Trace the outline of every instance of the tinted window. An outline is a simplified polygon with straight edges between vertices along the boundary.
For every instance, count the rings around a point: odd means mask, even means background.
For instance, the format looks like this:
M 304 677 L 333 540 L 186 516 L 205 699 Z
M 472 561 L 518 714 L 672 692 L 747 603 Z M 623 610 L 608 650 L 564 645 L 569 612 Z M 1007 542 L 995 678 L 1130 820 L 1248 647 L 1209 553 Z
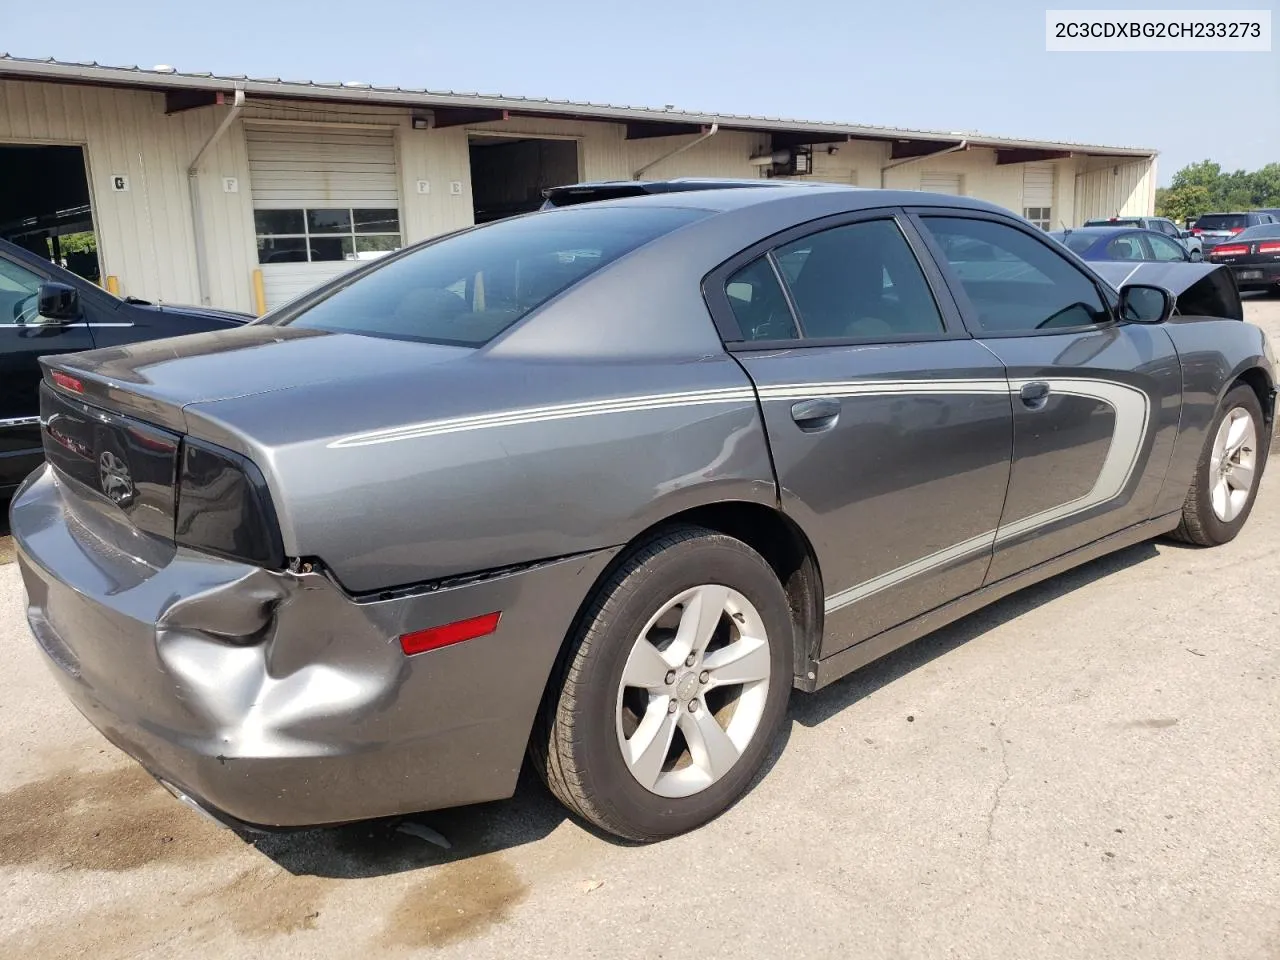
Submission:
M 1196 228 L 1203 230 L 1224 230 L 1247 227 L 1249 219 L 1244 215 L 1216 214 L 1208 214 L 1200 217 L 1196 222 Z
M 726 283 L 726 294 L 744 341 L 791 339 L 798 336 L 791 312 L 773 269 L 766 257 L 762 257 L 733 274 Z
M 1136 261 L 1146 259 L 1142 248 L 1141 239 L 1136 235 L 1118 236 L 1109 241 L 1105 248 L 1105 258 L 1111 260 L 1127 260 Z
M 1163 236 L 1153 235 L 1146 238 L 1150 245 L 1156 261 L 1183 261 L 1187 259 L 1186 251 L 1179 244 Z
M 1084 226 L 1133 226 L 1138 227 L 1142 226 L 1141 218 L 1116 218 L 1112 219 L 1095 219 L 1085 221 Z
M 1054 238 L 1065 245 L 1074 252 L 1083 255 L 1098 239 L 1095 235 L 1074 233 L 1066 234 L 1051 234 Z
M 1109 321 L 1109 315 L 1093 282 L 1052 247 L 1012 227 L 990 221 L 945 217 L 924 217 L 923 222 L 935 238 L 974 309 L 978 325 L 985 331 L 1006 332 L 1075 327 Z
M 778 248 L 774 253 L 792 294 L 804 337 L 869 339 L 942 333 L 944 328 L 940 313 L 917 260 L 895 221 L 887 219 L 846 225 L 817 233 Z
M 1280 224 L 1266 224 L 1252 227 L 1236 235 L 1235 240 L 1241 241 L 1280 237 Z
M 23 267 L 6 259 L 0 258 L 0 324 L 34 322 L 38 316 L 38 290 L 43 278 Z
M 323 299 L 295 315 L 276 322 L 337 331 L 476 347 L 491 339 L 549 299 L 595 271 L 652 239 L 708 214 L 704 211 L 674 208 L 595 208 L 583 206 L 497 222 L 461 233 L 394 258 L 351 283 L 336 288 Z

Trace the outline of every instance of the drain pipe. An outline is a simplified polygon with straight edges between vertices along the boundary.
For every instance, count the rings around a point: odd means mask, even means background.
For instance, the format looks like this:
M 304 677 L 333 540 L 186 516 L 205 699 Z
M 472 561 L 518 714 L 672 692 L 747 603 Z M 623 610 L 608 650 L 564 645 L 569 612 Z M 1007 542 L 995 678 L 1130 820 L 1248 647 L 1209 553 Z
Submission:
M 675 149 L 642 166 L 633 173 L 633 180 L 639 180 L 645 172 L 660 163 L 688 150 L 709 139 L 718 132 L 718 122 L 713 122 L 707 130 L 694 140 Z
M 200 303 L 207 306 L 211 303 L 202 210 L 199 187 L 199 167 L 202 160 L 241 113 L 245 102 L 245 95 L 242 83 L 236 83 L 233 106 L 221 123 L 200 149 L 187 170 Z
M 948 154 L 967 150 L 969 145 L 968 139 L 964 139 L 959 143 L 943 149 L 919 156 L 905 158 L 883 165 L 880 169 L 880 187 L 885 188 L 885 174 L 887 170 L 923 160 L 928 160 Z

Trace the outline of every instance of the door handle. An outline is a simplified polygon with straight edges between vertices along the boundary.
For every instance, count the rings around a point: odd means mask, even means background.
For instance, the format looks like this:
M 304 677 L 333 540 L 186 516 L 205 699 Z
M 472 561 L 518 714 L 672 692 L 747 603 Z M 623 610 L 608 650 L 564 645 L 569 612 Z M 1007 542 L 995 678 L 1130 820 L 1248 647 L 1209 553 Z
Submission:
M 804 432 L 815 432 L 828 429 L 835 425 L 841 412 L 840 400 L 828 398 L 816 398 L 793 403 L 791 409 L 792 418 Z
M 1046 404 L 1051 392 L 1049 384 L 1042 381 L 1034 381 L 1025 384 L 1020 388 L 1019 396 L 1023 404 L 1029 409 L 1036 410 L 1043 408 Z

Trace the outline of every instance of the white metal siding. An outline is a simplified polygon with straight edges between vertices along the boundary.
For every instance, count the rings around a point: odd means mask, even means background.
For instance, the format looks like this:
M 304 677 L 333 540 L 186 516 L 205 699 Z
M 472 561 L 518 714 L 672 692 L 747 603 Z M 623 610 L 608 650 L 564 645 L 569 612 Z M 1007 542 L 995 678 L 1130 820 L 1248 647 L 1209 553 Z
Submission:
M 920 190 L 927 192 L 952 195 L 961 195 L 961 174 L 938 172 L 926 172 L 921 173 L 920 182 Z
M 1083 170 L 1076 179 L 1075 202 L 1075 223 L 1082 223 L 1089 219 L 1104 218 L 1114 216 L 1152 216 L 1154 211 L 1155 160 L 1143 160 L 1133 162 L 1118 159 L 1113 162 L 1092 161 L 1092 166 Z
M 1026 164 L 1023 170 L 1023 208 L 1033 208 L 1052 207 L 1054 199 L 1054 167 L 1050 164 Z
M 400 209 L 394 129 L 362 126 L 249 124 L 245 133 L 254 209 L 266 209 L 390 207 Z M 355 260 L 261 264 L 267 309 L 272 309 L 357 266 Z

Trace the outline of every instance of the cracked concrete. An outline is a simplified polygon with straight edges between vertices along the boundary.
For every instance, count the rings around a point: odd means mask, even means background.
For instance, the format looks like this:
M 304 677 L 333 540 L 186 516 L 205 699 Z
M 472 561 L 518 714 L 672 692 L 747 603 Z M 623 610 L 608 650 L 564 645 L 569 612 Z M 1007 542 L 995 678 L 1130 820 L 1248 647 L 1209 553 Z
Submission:
M 651 848 L 614 845 L 569 822 L 536 784 L 526 784 L 512 801 L 422 817 L 454 844 L 448 851 L 377 824 L 272 837 L 252 845 L 210 826 L 160 791 L 90 729 L 62 698 L 27 636 L 16 568 L 0 563 L 0 890 L 0 958 L 342 958 L 357 955 L 508 960 L 512 957 L 634 957 L 1087 958 L 1091 960 L 1275 960 L 1280 952 L 1280 641 L 1280 466 L 1273 465 L 1250 524 L 1235 544 L 1210 552 L 1163 543 L 1133 548 L 1003 601 L 812 696 L 795 698 L 784 744 L 753 792 L 718 821 L 692 834 Z M 1280 341 L 1280 300 L 1253 300 L 1246 309 Z

